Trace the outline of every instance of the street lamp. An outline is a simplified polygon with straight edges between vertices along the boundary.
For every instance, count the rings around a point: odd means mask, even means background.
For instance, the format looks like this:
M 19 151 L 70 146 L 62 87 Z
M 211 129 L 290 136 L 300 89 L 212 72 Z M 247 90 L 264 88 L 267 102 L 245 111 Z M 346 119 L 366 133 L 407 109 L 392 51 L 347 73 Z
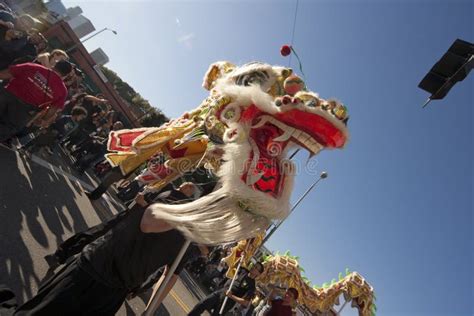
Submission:
M 113 34 L 117 35 L 117 31 L 110 29 L 106 27 L 102 29 L 93 34 L 79 42 L 82 43 L 83 43 L 88 40 L 107 30 L 112 32 Z M 66 50 L 67 53 L 71 52 L 73 50 L 77 47 L 79 43 L 77 43 L 73 45 L 73 46 Z
M 110 29 L 106 27 L 100 30 L 88 37 L 81 41 L 81 43 L 83 43 L 88 40 L 103 32 L 107 30 L 112 32 L 113 34 L 117 35 L 117 32 L 114 30 Z

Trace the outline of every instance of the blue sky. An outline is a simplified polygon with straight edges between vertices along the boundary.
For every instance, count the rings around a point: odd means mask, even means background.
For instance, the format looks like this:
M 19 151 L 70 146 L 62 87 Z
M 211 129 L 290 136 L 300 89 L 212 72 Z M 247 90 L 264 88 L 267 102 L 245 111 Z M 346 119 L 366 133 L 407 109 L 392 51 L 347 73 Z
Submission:
M 473 76 L 456 86 L 444 100 L 433 102 L 428 108 L 420 109 L 428 94 L 417 88 L 418 82 L 457 37 L 474 42 L 472 1 L 300 1 L 294 43 L 303 64 L 307 86 L 325 98 L 336 97 L 349 107 L 351 141 L 344 150 L 325 152 L 314 158 L 306 169 L 326 170 L 330 176 L 316 188 L 268 243 L 271 249 L 290 252 L 301 257 L 301 264 L 314 284 L 321 284 L 334 278 L 347 267 L 361 273 L 376 288 L 378 315 L 473 315 L 473 217 L 472 213 L 473 147 Z M 191 1 L 181 2 L 141 1 L 64 1 L 67 6 L 80 5 L 98 29 L 108 27 L 118 31 L 118 36 L 106 31 L 86 43 L 90 50 L 101 46 L 110 57 L 109 66 L 153 104 L 172 117 L 197 106 L 207 93 L 200 87 L 202 76 L 213 61 L 227 60 L 237 63 L 259 60 L 287 66 L 289 60 L 278 55 L 280 46 L 290 41 L 296 1 Z M 297 179 L 294 200 L 318 177 L 303 170 Z M 299 153 L 296 159 L 304 165 L 308 156 Z M 291 66 L 298 70 L 294 57 Z

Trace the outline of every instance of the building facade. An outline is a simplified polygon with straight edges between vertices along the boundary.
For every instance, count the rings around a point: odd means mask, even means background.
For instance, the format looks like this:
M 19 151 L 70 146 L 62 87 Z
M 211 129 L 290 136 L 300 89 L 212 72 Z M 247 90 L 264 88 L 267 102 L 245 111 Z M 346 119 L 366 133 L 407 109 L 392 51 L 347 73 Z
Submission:
M 102 72 L 98 63 L 93 58 L 82 44 L 80 40 L 71 27 L 66 21 L 59 21 L 50 27 L 44 34 L 48 40 L 51 49 L 57 48 L 67 50 L 72 62 L 76 64 L 85 75 L 83 84 L 88 88 L 88 93 L 97 94 L 101 94 L 107 99 L 114 110 L 120 114 L 120 118 L 127 127 L 140 127 L 139 118 L 132 111 L 130 107 L 117 93 L 113 86 Z

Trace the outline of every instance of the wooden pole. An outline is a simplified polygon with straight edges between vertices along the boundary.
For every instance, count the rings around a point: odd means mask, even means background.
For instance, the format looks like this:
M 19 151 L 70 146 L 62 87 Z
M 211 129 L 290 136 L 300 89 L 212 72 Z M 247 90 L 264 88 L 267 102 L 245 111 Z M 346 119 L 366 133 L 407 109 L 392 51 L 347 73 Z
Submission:
M 175 271 L 178 265 L 181 261 L 191 242 L 190 240 L 186 240 L 172 265 L 169 270 L 164 280 L 160 286 L 158 291 L 150 299 L 148 306 L 145 310 L 143 316 L 151 316 L 155 314 L 158 307 L 158 300 L 161 296 Z
M 231 290 L 239 272 L 241 265 L 243 261 L 243 258 L 245 254 L 246 253 L 242 253 L 241 257 L 239 258 L 239 262 L 237 267 L 233 278 L 228 289 Z M 226 304 L 228 299 L 228 296 L 225 296 L 224 300 L 219 312 L 219 315 L 222 315 Z

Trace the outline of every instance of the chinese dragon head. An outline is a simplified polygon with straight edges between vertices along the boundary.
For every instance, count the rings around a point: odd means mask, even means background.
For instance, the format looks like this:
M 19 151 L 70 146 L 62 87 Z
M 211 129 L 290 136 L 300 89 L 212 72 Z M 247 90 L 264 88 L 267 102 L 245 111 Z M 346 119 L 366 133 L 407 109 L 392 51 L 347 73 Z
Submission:
M 136 156 L 143 155 L 142 160 L 159 151 L 165 151 L 172 159 L 185 160 L 188 154 L 192 159 L 182 171 L 187 172 L 206 162 L 215 161 L 218 152 L 218 164 L 213 164 L 220 180 L 219 189 L 197 201 L 181 205 L 154 204 L 152 208 L 155 216 L 166 220 L 178 228 L 194 241 L 206 244 L 217 244 L 236 241 L 252 237 L 266 229 L 272 220 L 285 218 L 289 211 L 289 203 L 295 175 L 295 166 L 287 157 L 291 148 L 304 148 L 313 156 L 323 149 L 343 148 L 348 139 L 347 122 L 348 118 L 346 108 L 337 101 L 323 100 L 315 93 L 307 90 L 303 81 L 292 73 L 291 69 L 257 62 L 249 63 L 239 67 L 227 62 L 218 62 L 211 65 L 204 78 L 203 87 L 211 93 L 194 111 L 185 114 L 180 118 L 152 130 L 141 129 L 136 133 L 138 141 L 129 141 L 132 149 L 124 154 L 114 152 L 121 160 L 116 166 L 130 159 L 140 161 Z M 120 133 L 115 133 L 113 143 L 121 145 Z M 175 176 L 181 173 L 178 164 L 174 164 Z

